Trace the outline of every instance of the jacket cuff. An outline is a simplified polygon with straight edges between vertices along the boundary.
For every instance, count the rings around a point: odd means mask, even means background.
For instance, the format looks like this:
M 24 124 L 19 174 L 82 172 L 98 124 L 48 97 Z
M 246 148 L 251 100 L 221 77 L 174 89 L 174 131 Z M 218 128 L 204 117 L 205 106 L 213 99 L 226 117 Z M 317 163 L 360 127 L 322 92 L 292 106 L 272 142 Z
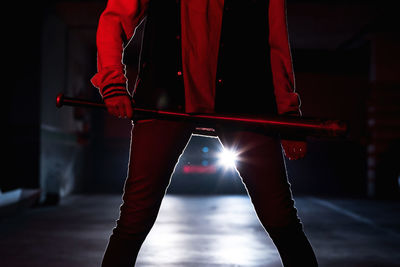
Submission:
M 281 93 L 276 96 L 278 112 L 279 115 L 288 116 L 302 116 L 301 109 L 300 111 L 301 101 L 299 95 L 295 92 L 283 92 L 285 93 L 279 92 Z
M 117 96 L 129 95 L 129 94 L 126 88 L 126 83 L 112 83 L 102 88 L 101 93 L 103 100 L 106 99 Z
M 102 99 L 123 94 L 124 95 L 129 95 L 127 88 L 127 79 L 125 75 L 124 68 L 120 66 L 113 66 L 104 68 L 92 77 L 91 81 L 94 86 L 99 89 L 99 93 L 104 98 Z
M 286 116 L 299 117 L 303 116 L 302 115 L 300 108 L 299 110 L 295 110 L 286 112 L 280 115 Z

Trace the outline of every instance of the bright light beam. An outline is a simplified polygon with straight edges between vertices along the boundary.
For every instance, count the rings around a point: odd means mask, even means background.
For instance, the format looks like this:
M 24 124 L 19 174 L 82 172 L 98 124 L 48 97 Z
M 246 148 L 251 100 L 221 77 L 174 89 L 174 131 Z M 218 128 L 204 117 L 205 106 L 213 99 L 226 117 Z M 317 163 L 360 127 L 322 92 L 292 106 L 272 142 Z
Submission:
M 237 159 L 237 154 L 235 151 L 231 150 L 223 149 L 223 151 L 218 154 L 218 158 L 219 158 L 218 164 L 223 166 L 226 168 L 235 168 L 235 164 Z

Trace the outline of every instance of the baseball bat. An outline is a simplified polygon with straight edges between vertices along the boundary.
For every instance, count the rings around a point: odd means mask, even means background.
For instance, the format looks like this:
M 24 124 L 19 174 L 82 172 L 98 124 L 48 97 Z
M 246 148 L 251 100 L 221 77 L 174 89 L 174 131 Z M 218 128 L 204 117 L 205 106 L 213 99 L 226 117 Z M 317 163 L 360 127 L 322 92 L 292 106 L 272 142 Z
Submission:
M 134 107 L 134 117 L 131 118 L 134 122 L 145 119 L 156 119 L 182 121 L 192 122 L 201 126 L 208 127 L 214 127 L 220 125 L 230 127 L 238 127 L 281 134 L 281 136 L 304 137 L 310 136 L 317 137 L 344 137 L 348 131 L 348 126 L 344 121 L 327 119 L 286 116 L 279 115 L 273 116 L 247 116 L 223 114 L 192 114 L 161 110 L 146 109 L 137 107 Z M 94 108 L 106 109 L 105 103 L 97 102 L 84 99 L 68 97 L 60 93 L 56 99 L 56 105 L 59 109 L 63 106 L 72 106 Z

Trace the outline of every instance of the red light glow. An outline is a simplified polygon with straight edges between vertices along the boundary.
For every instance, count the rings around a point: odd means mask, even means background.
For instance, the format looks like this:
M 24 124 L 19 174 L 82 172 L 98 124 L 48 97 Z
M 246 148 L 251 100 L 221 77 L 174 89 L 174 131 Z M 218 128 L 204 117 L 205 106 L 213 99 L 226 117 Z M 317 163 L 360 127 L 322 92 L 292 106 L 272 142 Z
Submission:
M 211 165 L 210 166 L 194 165 L 185 165 L 183 168 L 183 173 L 188 174 L 193 173 L 208 174 L 212 174 L 216 173 L 216 167 Z

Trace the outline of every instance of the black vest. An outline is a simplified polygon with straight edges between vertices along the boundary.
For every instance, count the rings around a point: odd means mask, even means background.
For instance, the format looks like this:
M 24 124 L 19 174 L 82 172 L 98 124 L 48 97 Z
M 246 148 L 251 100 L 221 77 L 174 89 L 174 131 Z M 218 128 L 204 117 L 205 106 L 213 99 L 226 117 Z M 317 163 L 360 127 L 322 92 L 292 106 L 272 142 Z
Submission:
M 225 0 L 221 32 L 216 81 L 215 113 L 242 114 L 276 114 L 277 111 L 273 87 L 270 58 L 268 11 L 269 0 Z M 137 107 L 151 108 L 176 111 L 184 111 L 184 93 L 183 76 L 181 70 L 181 47 L 180 0 L 152 0 L 149 5 L 147 17 L 145 22 L 138 78 L 135 86 L 134 97 Z

